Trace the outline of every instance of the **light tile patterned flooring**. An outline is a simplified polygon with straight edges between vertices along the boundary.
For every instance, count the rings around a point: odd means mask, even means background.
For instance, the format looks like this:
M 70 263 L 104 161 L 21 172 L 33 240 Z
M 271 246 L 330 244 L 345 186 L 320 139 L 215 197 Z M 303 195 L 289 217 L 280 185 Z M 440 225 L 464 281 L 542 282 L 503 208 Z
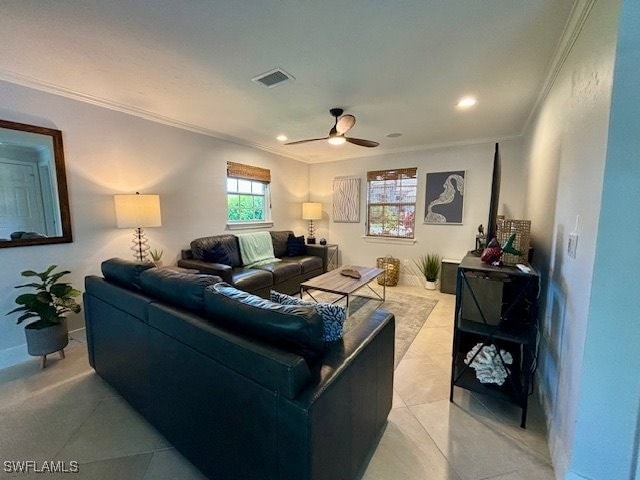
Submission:
M 438 303 L 395 372 L 394 401 L 387 426 L 363 476 L 363 480 L 455 480 L 487 479 L 502 480 L 553 480 L 554 476 L 550 464 L 542 414 L 532 396 L 527 430 L 519 429 L 519 408 L 456 388 L 453 404 L 448 401 L 453 313 L 455 297 L 414 287 L 387 287 L 390 298 L 396 292 L 438 298 Z M 164 479 L 196 480 L 204 477 L 122 399 L 94 373 L 87 363 L 85 342 L 80 333 L 72 337 L 65 361 L 52 357 L 45 370 L 40 370 L 37 359 L 0 371 L 0 478 L 58 478 L 147 480 Z M 7 460 L 74 460 L 80 462 L 79 474 L 7 474 L 2 467 Z

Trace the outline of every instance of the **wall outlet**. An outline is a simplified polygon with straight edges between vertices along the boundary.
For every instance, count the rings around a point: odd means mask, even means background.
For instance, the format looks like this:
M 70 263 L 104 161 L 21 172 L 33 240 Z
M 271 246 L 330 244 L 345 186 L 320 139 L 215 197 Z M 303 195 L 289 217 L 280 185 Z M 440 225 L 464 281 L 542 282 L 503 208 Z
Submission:
M 570 235 L 569 233 L 568 244 L 568 249 L 567 251 L 570 258 L 575 259 L 577 254 L 578 234 L 576 233 L 571 233 Z

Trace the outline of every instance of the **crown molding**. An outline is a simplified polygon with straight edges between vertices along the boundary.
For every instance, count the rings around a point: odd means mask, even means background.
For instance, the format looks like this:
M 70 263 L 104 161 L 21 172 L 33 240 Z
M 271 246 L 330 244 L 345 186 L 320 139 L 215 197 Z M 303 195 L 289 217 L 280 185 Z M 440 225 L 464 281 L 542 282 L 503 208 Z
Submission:
M 515 135 L 507 135 L 492 137 L 472 139 L 453 142 L 447 142 L 435 144 L 429 144 L 414 146 L 402 147 L 380 150 L 374 153 L 370 150 L 366 150 L 361 154 L 342 155 L 334 159 L 301 159 L 304 163 L 315 164 L 326 163 L 351 159 L 373 157 L 383 155 L 436 150 L 493 143 L 520 139 L 522 136 L 520 133 Z
M 570 14 L 551 61 L 549 71 L 542 88 L 522 129 L 521 134 L 524 134 L 533 120 L 540 107 L 555 84 L 558 77 L 583 28 L 590 13 L 597 0 L 575 0 Z
M 293 155 L 288 155 L 266 146 L 238 138 L 159 114 L 140 108 L 127 105 L 67 88 L 32 77 L 9 71 L 4 69 L 0 69 L 0 79 L 11 83 L 75 100 L 116 111 L 165 125 L 200 134 L 237 145 L 258 149 L 279 156 L 306 163 L 304 159 Z

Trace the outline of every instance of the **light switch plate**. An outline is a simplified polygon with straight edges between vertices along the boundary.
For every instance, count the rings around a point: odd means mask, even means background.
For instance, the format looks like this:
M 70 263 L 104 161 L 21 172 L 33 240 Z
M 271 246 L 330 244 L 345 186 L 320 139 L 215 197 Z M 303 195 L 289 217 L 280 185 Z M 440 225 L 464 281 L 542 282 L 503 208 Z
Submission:
M 570 235 L 569 233 L 568 248 L 568 254 L 570 258 L 575 259 L 577 254 L 578 234 L 576 233 L 571 233 Z

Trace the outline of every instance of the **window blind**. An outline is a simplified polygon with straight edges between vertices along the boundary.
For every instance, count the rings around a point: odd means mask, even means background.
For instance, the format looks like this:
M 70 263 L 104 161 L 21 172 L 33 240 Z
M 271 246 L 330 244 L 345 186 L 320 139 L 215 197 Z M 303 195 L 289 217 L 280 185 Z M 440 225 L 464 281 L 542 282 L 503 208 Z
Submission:
M 232 162 L 227 162 L 227 177 L 240 178 L 250 180 L 259 181 L 265 183 L 270 183 L 271 179 L 270 170 L 268 169 Z

